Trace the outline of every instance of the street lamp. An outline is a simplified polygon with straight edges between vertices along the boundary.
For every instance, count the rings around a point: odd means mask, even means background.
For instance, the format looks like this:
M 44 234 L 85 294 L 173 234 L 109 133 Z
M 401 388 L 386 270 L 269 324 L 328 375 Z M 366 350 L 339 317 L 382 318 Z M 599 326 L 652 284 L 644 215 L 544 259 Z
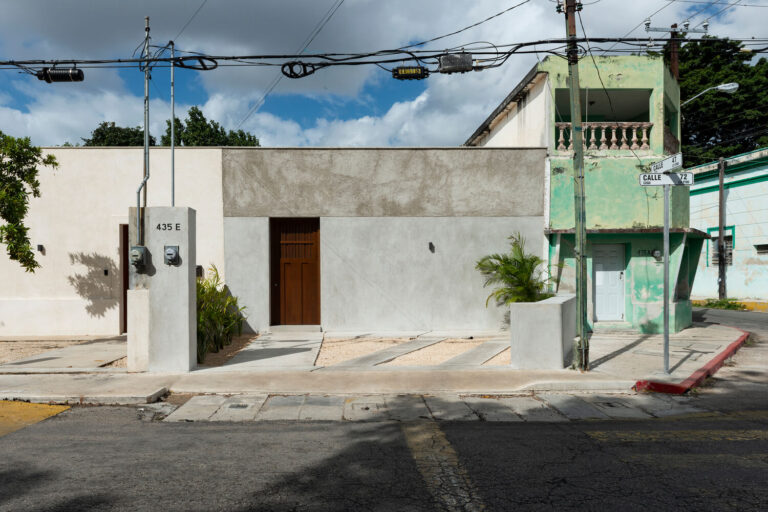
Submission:
M 735 93 L 739 87 L 739 83 L 725 83 L 717 86 L 711 87 L 697 94 L 691 98 L 687 100 L 680 105 L 681 107 L 692 101 L 702 95 L 710 91 L 715 90 L 726 93 L 731 94 Z

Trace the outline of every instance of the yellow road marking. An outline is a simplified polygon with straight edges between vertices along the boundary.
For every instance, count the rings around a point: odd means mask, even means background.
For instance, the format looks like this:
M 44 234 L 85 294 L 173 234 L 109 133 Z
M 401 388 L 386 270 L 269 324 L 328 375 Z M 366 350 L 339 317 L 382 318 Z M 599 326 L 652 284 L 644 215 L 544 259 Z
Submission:
M 0 401 L 0 436 L 10 433 L 58 414 L 70 408 L 69 406 L 38 404 L 13 401 Z
M 688 430 L 666 431 L 595 431 L 585 432 L 591 437 L 602 442 L 639 442 L 637 443 L 668 441 L 685 442 L 718 441 L 745 441 L 768 440 L 768 429 L 766 430 Z
M 447 511 L 484 511 L 485 507 L 480 497 L 466 470 L 460 465 L 458 456 L 436 422 L 411 422 L 401 424 L 406 441 L 416 465 L 424 480 L 430 493 Z

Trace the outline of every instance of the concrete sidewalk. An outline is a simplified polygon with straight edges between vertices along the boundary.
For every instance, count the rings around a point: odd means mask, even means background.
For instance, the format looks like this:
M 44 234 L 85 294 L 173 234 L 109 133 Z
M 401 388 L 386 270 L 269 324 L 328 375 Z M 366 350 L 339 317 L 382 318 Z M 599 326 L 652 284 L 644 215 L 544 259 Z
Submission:
M 180 393 L 236 395 L 299 394 L 307 393 L 335 395 L 362 394 L 449 394 L 454 393 L 487 394 L 558 391 L 629 392 L 637 380 L 662 378 L 681 382 L 744 334 L 740 330 L 719 325 L 702 324 L 671 336 L 672 373 L 668 376 L 661 375 L 661 336 L 617 331 L 600 331 L 593 336 L 591 346 L 592 371 L 583 373 L 568 369 L 560 370 L 521 371 L 503 367 L 482 366 L 477 358 L 473 364 L 445 364 L 437 366 L 392 367 L 375 364 L 389 357 L 372 357 L 369 364 L 323 371 L 308 364 L 319 345 L 319 336 L 312 333 L 283 333 L 264 338 L 260 347 L 250 347 L 234 358 L 228 368 L 205 368 L 182 374 L 136 374 L 106 371 L 74 374 L 43 368 L 21 374 L 0 368 L 0 399 L 18 399 L 34 401 L 106 403 L 146 403 L 168 391 Z M 280 361 L 290 361 L 294 364 L 281 366 Z

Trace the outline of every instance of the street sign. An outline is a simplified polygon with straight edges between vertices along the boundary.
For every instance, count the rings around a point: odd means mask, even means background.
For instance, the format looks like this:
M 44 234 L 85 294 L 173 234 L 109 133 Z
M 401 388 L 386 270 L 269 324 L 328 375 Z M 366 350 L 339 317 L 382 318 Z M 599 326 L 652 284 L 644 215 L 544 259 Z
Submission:
M 651 164 L 650 167 L 651 172 L 656 173 L 666 173 L 678 168 L 681 168 L 683 165 L 682 153 L 677 153 L 658 162 Z
M 667 174 L 657 173 L 645 173 L 639 175 L 639 183 L 643 186 L 660 186 L 665 185 L 680 186 L 678 185 L 690 186 L 694 184 L 694 177 L 693 173 L 687 172 L 682 173 L 671 173 Z

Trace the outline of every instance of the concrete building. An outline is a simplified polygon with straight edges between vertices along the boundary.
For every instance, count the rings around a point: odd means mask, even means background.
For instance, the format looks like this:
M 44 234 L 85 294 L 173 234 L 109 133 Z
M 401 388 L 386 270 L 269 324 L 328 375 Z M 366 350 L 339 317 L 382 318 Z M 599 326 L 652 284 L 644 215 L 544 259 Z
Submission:
M 518 231 L 528 238 L 530 249 L 543 254 L 545 215 L 545 148 L 488 148 L 346 149 L 185 148 L 176 151 L 176 204 L 197 210 L 197 264 L 206 267 L 214 263 L 247 310 L 249 327 L 257 332 L 278 324 L 312 324 L 333 331 L 495 330 L 502 326 L 503 310 L 484 306 L 488 291 L 473 264 L 484 255 L 508 250 L 508 236 Z M 31 240 L 42 268 L 28 274 L 4 255 L 0 259 L 0 336 L 114 334 L 126 331 L 128 217 L 142 173 L 143 148 L 45 148 L 59 160 L 58 170 L 41 170 L 41 197 L 32 199 L 28 219 Z M 151 148 L 148 206 L 167 206 L 170 202 L 170 149 Z
M 724 192 L 726 257 L 726 283 L 728 296 L 743 299 L 768 300 L 768 147 L 759 150 L 725 159 Z M 695 174 L 695 184 L 691 188 L 691 226 L 708 233 L 713 238 L 705 242 L 699 261 L 697 276 L 692 292 L 695 298 L 718 298 L 718 269 L 717 238 L 719 234 L 719 176 L 718 161 L 687 169 Z
M 606 56 L 580 60 L 579 67 L 585 152 L 586 219 L 587 223 L 588 317 L 593 326 L 630 327 L 646 332 L 658 332 L 663 326 L 662 310 L 663 264 L 656 251 L 662 250 L 663 196 L 662 187 L 641 187 L 637 177 L 650 164 L 678 151 L 680 132 L 679 109 L 679 87 L 659 56 Z M 547 215 L 545 232 L 549 243 L 548 259 L 554 270 L 561 261 L 566 265 L 553 276 L 559 291 L 574 290 L 573 254 L 574 236 L 573 154 L 572 150 L 567 61 L 557 58 L 548 58 L 536 65 L 464 144 L 481 147 L 542 146 L 547 147 L 546 188 Z M 670 326 L 677 331 L 691 324 L 690 288 L 693 282 L 705 234 L 689 227 L 689 192 L 687 187 L 673 187 L 671 195 L 671 281 Z

